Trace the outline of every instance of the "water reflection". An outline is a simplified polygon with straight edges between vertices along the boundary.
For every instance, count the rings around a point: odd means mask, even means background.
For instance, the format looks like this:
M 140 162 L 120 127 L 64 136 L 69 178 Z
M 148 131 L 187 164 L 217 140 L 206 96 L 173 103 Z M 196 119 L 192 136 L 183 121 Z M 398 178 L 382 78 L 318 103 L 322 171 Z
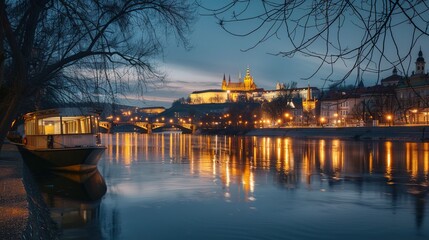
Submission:
M 24 173 L 24 182 L 26 190 L 29 195 L 29 202 L 30 220 L 25 235 L 29 238 L 34 239 L 38 238 L 43 239 L 59 238 L 64 239 L 101 239 L 102 237 L 100 226 L 100 205 L 101 199 L 105 194 L 107 189 L 105 181 L 98 170 L 85 173 L 73 173 L 50 171 L 36 171 L 25 168 Z
M 422 226 L 428 225 L 425 213 L 425 205 L 427 200 L 429 165 L 429 143 L 414 143 L 382 141 L 346 141 L 335 139 L 296 139 L 281 137 L 194 136 L 174 133 L 148 135 L 147 134 L 124 134 L 104 135 L 104 141 L 108 147 L 100 168 L 108 181 L 109 189 L 105 209 L 111 211 L 108 215 L 116 216 L 115 222 L 141 221 L 140 217 L 129 220 L 119 216 L 121 201 L 152 203 L 159 208 L 159 202 L 174 201 L 211 202 L 219 199 L 225 203 L 233 203 L 242 205 L 251 204 L 248 209 L 265 208 L 269 205 L 273 205 L 280 209 L 287 209 L 289 205 L 297 205 L 297 214 L 287 216 L 296 220 L 306 217 L 304 213 L 310 209 L 320 208 L 317 214 L 322 216 L 327 208 L 337 212 L 338 206 L 347 205 L 346 211 L 361 213 L 365 211 L 377 212 L 377 217 L 373 221 L 370 216 L 359 220 L 359 215 L 353 215 L 364 227 L 371 228 L 382 219 L 388 224 L 390 214 L 405 214 L 404 209 L 411 209 L 415 227 L 429 233 Z M 333 224 L 325 227 L 342 226 L 344 231 L 356 231 L 354 227 L 326 213 Z M 270 223 L 274 225 L 284 223 L 284 219 L 274 219 L 269 213 L 258 212 L 259 219 L 269 215 Z M 294 191 L 296 199 L 288 199 L 288 206 L 278 200 L 284 198 L 284 191 Z M 310 227 L 315 224 L 314 220 L 305 218 L 301 225 Z M 126 233 L 115 231 L 117 235 L 110 237 L 115 238 Z M 175 213 L 169 212 L 164 217 L 171 218 Z M 228 209 L 228 205 L 222 205 L 219 210 Z M 247 227 L 240 225 L 244 233 Z M 130 232 L 139 230 L 127 228 Z M 399 231 L 393 227 L 392 232 Z M 237 221 L 245 221 L 238 217 Z M 408 233 L 415 231 L 408 229 Z
M 314 178 L 323 178 L 338 181 L 348 178 L 375 176 L 378 180 L 386 183 L 403 182 L 416 182 L 422 184 L 427 183 L 429 168 L 429 143 L 377 142 L 365 142 L 333 140 L 311 140 L 284 138 L 215 136 L 211 137 L 186 135 L 174 133 L 149 135 L 126 133 L 127 134 L 105 135 L 105 141 L 108 147 L 105 158 L 109 162 L 129 166 L 136 162 L 147 161 L 158 162 L 158 161 L 178 164 L 185 163 L 189 164 L 189 172 L 205 176 L 220 176 L 225 186 L 229 185 L 233 178 L 244 184 L 252 182 L 252 173 L 264 171 L 287 175 L 296 175 L 290 183 L 294 185 L 302 183 L 311 184 Z

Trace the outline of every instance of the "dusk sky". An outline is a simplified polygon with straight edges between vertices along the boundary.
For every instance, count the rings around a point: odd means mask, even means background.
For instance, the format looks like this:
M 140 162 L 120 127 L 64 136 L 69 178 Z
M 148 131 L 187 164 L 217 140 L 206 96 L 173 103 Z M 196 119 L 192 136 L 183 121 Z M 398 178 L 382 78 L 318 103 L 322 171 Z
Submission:
M 163 55 L 159 60 L 158 68 L 167 74 L 167 81 L 163 84 L 149 85 L 143 97 L 130 94 L 125 104 L 147 107 L 158 106 L 170 107 L 173 101 L 182 97 L 186 98 L 191 92 L 210 89 L 220 89 L 223 75 L 230 76 L 232 81 L 236 82 L 240 72 L 243 77 L 248 66 L 257 86 L 266 90 L 274 89 L 277 82 L 284 83 L 297 82 L 299 87 L 305 87 L 309 84 L 319 88 L 326 88 L 333 83 L 322 80 L 328 76 L 328 70 L 322 70 L 308 81 L 304 79 L 312 74 L 318 65 L 315 59 L 296 54 L 293 58 L 275 56 L 271 54 L 286 49 L 285 44 L 289 44 L 285 39 L 273 38 L 251 50 L 242 51 L 252 46 L 259 40 L 258 36 L 242 37 L 232 36 L 221 29 L 214 17 L 204 16 L 198 16 L 189 38 L 192 48 L 188 51 L 172 40 L 168 43 Z M 343 65 L 336 65 L 334 69 L 335 73 L 330 79 L 340 79 L 349 67 Z M 376 74 L 365 73 L 363 81 L 366 86 L 373 85 L 377 80 Z M 357 75 L 353 74 L 347 79 L 346 84 L 355 84 Z M 392 71 L 381 73 L 381 78 L 388 77 Z
M 172 40 L 164 51 L 164 56 L 160 61 L 158 67 L 167 74 L 167 81 L 163 85 L 149 86 L 143 97 L 128 95 L 128 100 L 123 103 L 144 107 L 159 106 L 170 107 L 173 101 L 182 97 L 186 98 L 191 92 L 209 89 L 220 89 L 223 75 L 231 76 L 231 81 L 238 81 L 239 72 L 244 76 L 247 67 L 249 66 L 256 85 L 265 89 L 274 89 L 277 82 L 288 83 L 292 81 L 298 82 L 298 87 L 306 87 L 309 81 L 300 79 L 308 76 L 316 65 L 309 59 L 297 56 L 293 58 L 285 58 L 271 55 L 268 53 L 274 53 L 281 49 L 283 41 L 270 41 L 251 50 L 245 52 L 241 50 L 252 46 L 257 39 L 250 37 L 239 37 L 231 36 L 220 28 L 214 17 L 198 16 L 190 36 L 191 49 L 189 51 L 178 45 Z M 323 80 L 310 80 L 310 84 L 319 87 L 323 86 Z

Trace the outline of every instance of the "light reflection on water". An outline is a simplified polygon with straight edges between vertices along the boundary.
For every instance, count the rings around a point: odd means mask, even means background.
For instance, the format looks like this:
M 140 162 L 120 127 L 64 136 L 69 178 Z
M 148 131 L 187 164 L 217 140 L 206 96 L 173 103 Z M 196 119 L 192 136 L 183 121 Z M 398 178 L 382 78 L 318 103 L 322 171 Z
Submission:
M 379 141 L 347 141 L 332 139 L 317 140 L 268 137 L 201 136 L 170 133 L 148 135 L 144 134 L 122 133 L 103 136 L 103 143 L 108 146 L 98 168 L 107 185 L 107 192 L 100 203 L 99 218 L 102 237 L 108 239 L 374 239 L 429 239 L 428 199 L 429 143 L 415 143 Z

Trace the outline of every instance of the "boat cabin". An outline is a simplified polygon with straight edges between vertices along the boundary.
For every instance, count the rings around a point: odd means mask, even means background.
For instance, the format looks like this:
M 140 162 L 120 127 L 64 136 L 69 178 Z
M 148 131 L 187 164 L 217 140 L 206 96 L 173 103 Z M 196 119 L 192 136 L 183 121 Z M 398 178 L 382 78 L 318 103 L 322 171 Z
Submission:
M 99 113 L 89 108 L 59 108 L 57 109 L 53 109 L 38 111 L 26 114 L 24 117 L 25 122 L 24 126 L 25 136 L 22 142 L 29 148 L 61 148 L 91 146 L 100 146 L 100 138 L 98 133 L 99 117 Z

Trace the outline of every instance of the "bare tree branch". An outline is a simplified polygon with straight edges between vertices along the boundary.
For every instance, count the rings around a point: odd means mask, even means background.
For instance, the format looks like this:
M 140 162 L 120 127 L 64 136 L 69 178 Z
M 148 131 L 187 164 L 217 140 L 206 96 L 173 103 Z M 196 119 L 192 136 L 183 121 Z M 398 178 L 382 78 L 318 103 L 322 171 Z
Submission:
M 379 74 L 403 63 L 409 61 L 412 48 L 422 39 L 429 37 L 429 7 L 426 1 L 414 0 L 401 1 L 393 0 L 344 1 L 340 0 L 328 1 L 307 1 L 301 0 L 277 1 L 263 0 L 259 1 L 251 0 L 233 0 L 226 3 L 199 3 L 204 10 L 203 15 L 215 17 L 222 29 L 234 36 L 254 38 L 254 43 L 242 51 L 248 51 L 268 41 L 280 40 L 284 42 L 284 48 L 272 54 L 284 57 L 293 57 L 297 54 L 318 60 L 314 72 L 308 74 L 304 79 L 314 78 L 322 70 L 329 69 L 327 80 L 337 69 L 332 67 L 340 64 L 348 69 L 338 81 L 343 81 L 347 78 L 358 68 L 364 73 L 368 72 Z M 407 72 L 406 68 L 402 67 L 403 73 Z
M 187 38 L 193 18 L 195 7 L 190 0 L 109 0 L 105 1 L 87 0 L 66 1 L 62 0 L 44 0 L 40 1 L 26 0 L 10 1 L 0 0 L 0 89 L 0 142 L 4 137 L 9 125 L 17 113 L 36 107 L 40 107 L 40 103 L 47 99 L 54 102 L 62 102 L 86 100 L 93 100 L 97 98 L 94 94 L 108 96 L 112 102 L 119 93 L 126 95 L 125 89 L 135 91 L 136 87 L 143 89 L 148 82 L 164 81 L 164 76 L 153 64 L 154 57 L 162 53 L 163 45 L 169 42 L 171 36 L 186 48 L 188 44 Z M 98 74 L 101 68 L 104 74 Z

